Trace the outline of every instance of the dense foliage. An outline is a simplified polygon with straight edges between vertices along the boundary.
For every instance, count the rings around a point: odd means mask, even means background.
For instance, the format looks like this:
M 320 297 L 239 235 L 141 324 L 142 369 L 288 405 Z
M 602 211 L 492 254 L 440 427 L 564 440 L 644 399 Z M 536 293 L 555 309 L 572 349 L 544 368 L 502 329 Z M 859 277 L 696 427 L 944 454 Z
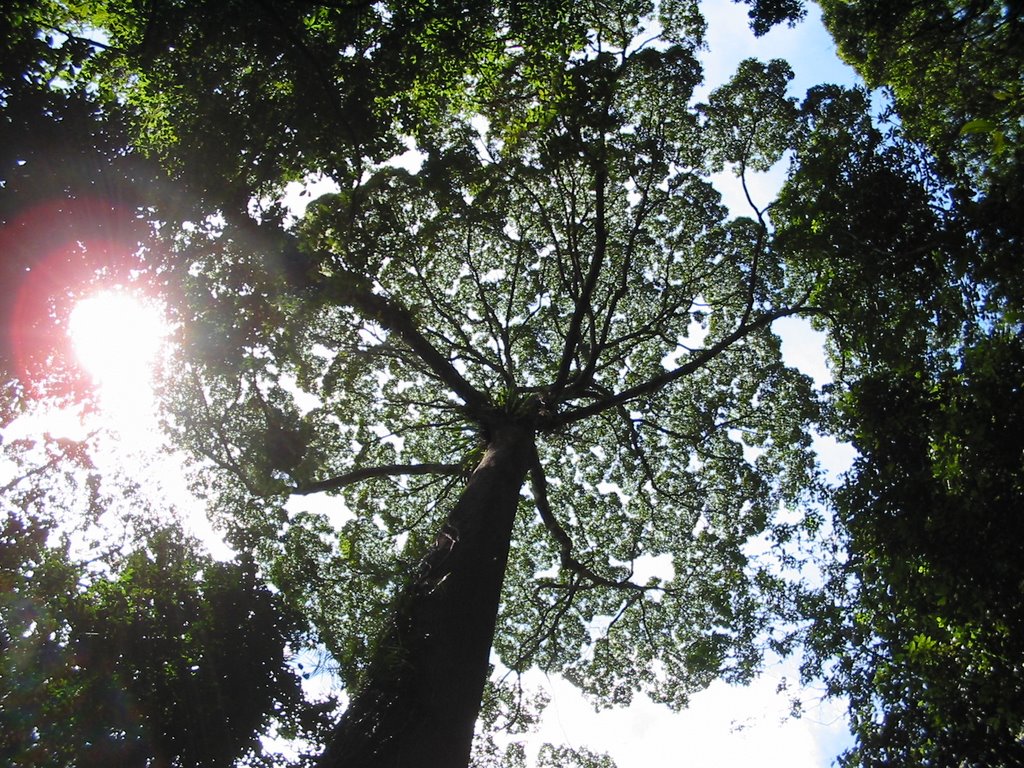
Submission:
M 848 118 L 833 97 L 824 98 L 817 128 L 797 150 L 799 169 L 781 195 L 780 235 L 829 254 L 823 270 L 857 291 L 829 308 L 842 328 L 832 339 L 838 390 L 836 424 L 857 447 L 860 456 L 833 501 L 841 543 L 830 581 L 811 613 L 818 617 L 810 638 L 809 676 L 826 667 L 832 691 L 849 696 L 857 748 L 844 757 L 849 765 L 1019 765 L 1024 712 L 1020 680 L 1022 555 L 1019 517 L 1022 465 L 1018 423 L 1022 373 L 1020 250 L 1022 20 L 1020 4 L 997 2 L 821 2 L 825 19 L 843 55 L 871 85 L 884 87 L 890 98 L 888 133 Z M 916 194 L 900 177 L 924 180 Z
M 255 582 L 253 568 L 217 562 L 195 552 L 195 543 L 182 540 L 180 529 L 159 529 L 146 536 L 146 546 L 118 560 L 113 571 L 100 576 L 75 563 L 67 547 L 48 543 L 53 531 L 39 518 L 7 518 L 0 541 L 0 572 L 4 589 L 0 610 L 3 715 L 0 754 L 10 766 L 227 765 L 244 756 L 250 764 L 272 765 L 257 738 L 273 718 L 280 733 L 313 735 L 318 724 L 316 710 L 307 711 L 297 678 L 283 656 L 287 643 L 301 641 L 302 626 L 277 597 Z

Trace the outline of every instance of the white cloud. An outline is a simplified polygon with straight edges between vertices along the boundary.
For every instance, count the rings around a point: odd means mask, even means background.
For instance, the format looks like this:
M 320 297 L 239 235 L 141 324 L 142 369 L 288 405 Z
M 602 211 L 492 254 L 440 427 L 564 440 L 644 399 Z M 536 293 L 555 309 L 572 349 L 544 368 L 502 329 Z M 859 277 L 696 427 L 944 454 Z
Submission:
M 794 688 L 781 692 L 777 690 L 784 673 L 796 676 L 791 664 L 767 672 L 749 686 L 739 687 L 718 682 L 692 698 L 689 709 L 677 714 L 640 696 L 629 708 L 597 711 L 569 684 L 557 678 L 543 679 L 543 685 L 552 698 L 538 731 L 530 740 L 535 750 L 544 742 L 561 743 L 609 753 L 620 768 L 648 768 L 652 766 L 684 766 L 688 768 L 746 768 L 754 764 L 762 768 L 822 768 L 853 743 L 845 725 L 842 702 L 821 702 L 816 691 Z M 790 697 L 797 696 L 804 702 L 804 716 L 796 719 L 789 716 Z
M 819 387 L 832 381 L 825 354 L 825 334 L 812 328 L 810 322 L 804 318 L 790 317 L 775 321 L 772 325 L 772 329 L 782 339 L 782 356 L 787 365 L 793 366 L 813 379 L 815 386 Z

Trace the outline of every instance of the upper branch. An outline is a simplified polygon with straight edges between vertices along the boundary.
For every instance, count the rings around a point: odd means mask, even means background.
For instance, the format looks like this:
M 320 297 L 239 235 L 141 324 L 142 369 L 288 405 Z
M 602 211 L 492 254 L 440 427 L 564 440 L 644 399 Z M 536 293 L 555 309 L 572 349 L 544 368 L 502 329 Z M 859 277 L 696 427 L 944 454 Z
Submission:
M 750 321 L 744 320 L 733 331 L 713 345 L 700 350 L 686 363 L 661 375 L 655 376 L 642 383 L 579 408 L 562 413 L 553 418 L 551 422 L 552 428 L 558 428 L 587 418 L 623 404 L 639 397 L 657 392 L 675 381 L 696 371 L 730 348 L 734 343 L 784 317 L 816 311 L 807 307 L 789 307 L 766 313 Z
M 352 273 L 341 273 L 341 299 L 400 338 L 453 393 L 462 399 L 471 413 L 479 415 L 485 411 L 489 402 L 485 394 L 473 387 L 452 364 L 451 360 L 436 349 L 419 329 L 411 312 L 395 300 L 375 293 L 366 284 L 366 280 Z
M 306 495 L 320 492 L 336 490 L 366 479 L 396 476 L 409 476 L 433 474 L 444 475 L 464 475 L 468 474 L 463 466 L 458 464 L 428 463 L 420 464 L 394 464 L 356 469 L 339 476 L 302 485 L 294 489 L 293 493 L 300 495 Z
M 607 224 L 605 220 L 605 199 L 607 180 L 607 169 L 599 163 L 595 180 L 595 219 L 596 235 L 595 250 L 571 318 L 556 380 L 551 391 L 557 394 L 567 385 L 572 361 L 579 343 L 581 329 L 584 318 L 592 309 L 590 304 L 605 261 L 607 245 Z
M 0 488 L 0 495 L 8 493 L 22 482 L 34 476 L 45 472 L 69 460 L 75 461 L 74 454 L 80 453 L 81 449 L 100 432 L 97 428 L 80 440 L 71 440 L 62 438 L 57 441 L 60 448 L 59 452 L 53 454 L 45 464 L 39 465 L 15 477 L 6 484 Z

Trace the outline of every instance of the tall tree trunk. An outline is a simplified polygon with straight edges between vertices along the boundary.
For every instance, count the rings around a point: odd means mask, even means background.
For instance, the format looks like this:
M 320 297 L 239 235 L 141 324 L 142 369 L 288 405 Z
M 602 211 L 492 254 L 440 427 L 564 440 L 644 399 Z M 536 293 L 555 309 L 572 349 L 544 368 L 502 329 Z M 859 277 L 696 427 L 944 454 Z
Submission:
M 489 659 L 515 515 L 532 452 L 533 430 L 515 423 L 496 428 L 485 453 L 417 574 L 398 600 L 390 626 L 376 650 L 364 682 L 336 728 L 320 762 L 320 768 L 464 768 L 468 764 L 473 733 L 489 668 Z

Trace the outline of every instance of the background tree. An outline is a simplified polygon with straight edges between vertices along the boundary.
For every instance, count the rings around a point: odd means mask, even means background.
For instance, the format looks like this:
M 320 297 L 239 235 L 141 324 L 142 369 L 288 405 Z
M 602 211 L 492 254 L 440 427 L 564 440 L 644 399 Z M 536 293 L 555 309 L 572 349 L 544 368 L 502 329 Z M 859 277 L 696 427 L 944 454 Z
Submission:
M 77 29 L 57 3 L 7 3 L 1 12 L 4 50 L 0 70 L 0 248 L 4 289 L 0 304 L 0 363 L 4 384 L 0 398 L 3 468 L 0 496 L 0 754 L 5 765 L 229 765 L 244 756 L 250 764 L 275 764 L 258 739 L 269 731 L 306 739 L 323 725 L 322 711 L 304 700 L 288 649 L 305 643 L 307 625 L 263 584 L 250 557 L 231 563 L 214 562 L 147 503 L 134 478 L 99 470 L 94 460 L 109 440 L 100 429 L 78 439 L 27 433 L 22 417 L 47 426 L 46 408 L 94 406 L 88 378 L 75 362 L 65 330 L 73 305 L 99 282 L 129 282 L 146 264 L 138 250 L 149 230 L 142 193 L 158 201 L 158 167 L 130 149 L 126 127 L 90 90 L 73 88 L 73 80 L 96 46 L 72 34 Z
M 984 244 L 976 252 L 968 273 L 975 282 L 986 286 L 992 300 L 1010 302 L 1000 309 L 1018 313 L 1022 298 L 1020 272 L 1014 261 L 1022 240 L 1018 211 L 1021 205 L 1021 129 L 1024 112 L 1020 75 L 1024 64 L 1024 20 L 1019 2 L 954 2 L 916 0 L 898 3 L 822 3 L 825 23 L 836 39 L 841 55 L 855 67 L 870 86 L 887 88 L 906 136 L 925 145 L 949 187 L 953 210 Z
M 860 299 L 828 306 L 845 331 L 832 336 L 838 388 L 837 428 L 847 433 L 860 455 L 833 501 L 845 558 L 834 562 L 810 642 L 809 674 L 831 668 L 830 689 L 850 696 L 857 748 L 845 757 L 846 764 L 1010 765 L 1020 763 L 1021 698 L 1015 670 L 1022 656 L 1015 589 L 1021 578 L 1016 516 L 1022 470 L 1014 426 L 1021 350 L 1019 271 L 1011 264 L 1019 245 L 1019 103 L 1012 94 L 1019 84 L 1018 9 L 1011 3 L 825 3 L 825 18 L 843 53 L 871 84 L 888 87 L 899 123 L 884 136 L 845 106 L 845 97 L 823 91 L 810 108 L 811 130 L 797 143 L 797 168 L 781 198 L 778 238 L 789 242 L 802 259 L 822 253 L 823 288 L 841 285 Z M 916 195 L 899 176 L 924 180 Z
M 318 713 L 305 707 L 297 677 L 283 656 L 288 643 L 300 641 L 300 625 L 269 591 L 253 585 L 252 571 L 188 552 L 179 531 L 160 531 L 146 538 L 151 551 L 139 550 L 125 557 L 114 574 L 92 581 L 77 568 L 64 549 L 45 546 L 46 530 L 37 520 L 20 522 L 11 516 L 5 526 L 3 627 L 4 735 L 2 755 L 8 765 L 229 765 L 242 756 L 251 764 L 274 764 L 257 739 L 272 725 L 280 735 L 315 737 Z
M 25 439 L 5 444 L 5 460 L 24 459 L 24 470 L 0 489 L 5 518 L 0 534 L 0 680 L 0 754 L 10 766 L 161 765 L 225 766 L 243 757 L 252 765 L 276 764 L 258 740 L 271 729 L 280 736 L 314 738 L 333 702 L 311 707 L 305 701 L 286 649 L 303 644 L 308 625 L 258 580 L 252 560 L 244 557 L 237 563 L 214 561 L 175 525 L 161 521 L 157 511 L 143 508 L 138 494 L 121 502 L 126 486 L 98 472 L 90 459 L 88 441 L 46 438 L 49 462 L 36 460 L 37 441 Z

